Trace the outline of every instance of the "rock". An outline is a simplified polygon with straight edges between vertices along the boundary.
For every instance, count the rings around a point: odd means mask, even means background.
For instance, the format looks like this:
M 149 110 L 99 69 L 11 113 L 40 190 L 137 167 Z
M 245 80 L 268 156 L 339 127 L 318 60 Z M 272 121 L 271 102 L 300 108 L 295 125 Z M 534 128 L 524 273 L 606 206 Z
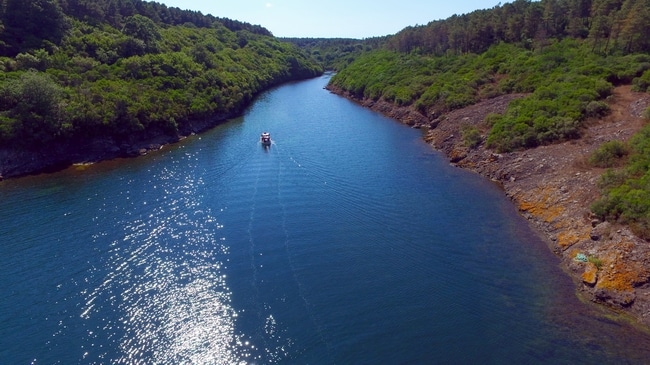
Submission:
M 590 235 L 591 239 L 594 241 L 598 241 L 601 237 L 610 235 L 611 229 L 611 224 L 608 222 L 603 222 L 598 224 L 591 230 Z M 593 226 L 593 221 L 592 224 Z
M 452 151 L 449 157 L 449 159 L 451 163 L 457 163 L 467 157 L 467 152 L 463 149 L 459 149 L 457 148 Z
M 585 269 L 582 275 L 582 279 L 583 283 L 589 286 L 593 287 L 596 283 L 598 279 L 598 269 L 594 263 L 589 262 L 585 264 Z
M 634 291 L 630 291 L 610 290 L 602 288 L 598 288 L 594 294 L 596 299 L 602 302 L 612 305 L 616 307 L 628 307 L 632 305 L 636 299 L 636 295 Z

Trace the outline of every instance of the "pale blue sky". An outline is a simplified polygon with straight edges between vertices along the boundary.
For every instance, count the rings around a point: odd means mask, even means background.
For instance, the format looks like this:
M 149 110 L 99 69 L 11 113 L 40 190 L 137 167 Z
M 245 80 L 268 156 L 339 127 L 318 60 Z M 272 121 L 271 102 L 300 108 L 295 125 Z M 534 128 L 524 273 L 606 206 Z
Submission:
M 263 26 L 278 37 L 286 37 L 365 38 L 395 34 L 407 26 L 427 24 L 431 21 L 448 18 L 454 14 L 465 14 L 475 10 L 491 8 L 499 4 L 499 0 L 474 0 L 442 1 L 420 0 L 332 0 L 328 1 L 286 0 L 155 0 L 170 7 L 200 11 L 204 14 L 211 14 L 218 17 L 224 17 Z

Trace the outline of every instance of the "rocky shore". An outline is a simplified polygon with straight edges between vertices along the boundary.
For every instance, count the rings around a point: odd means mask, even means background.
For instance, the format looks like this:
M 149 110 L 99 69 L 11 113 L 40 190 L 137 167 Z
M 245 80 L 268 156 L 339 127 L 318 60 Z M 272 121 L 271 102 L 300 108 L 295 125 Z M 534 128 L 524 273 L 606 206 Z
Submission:
M 574 279 L 580 298 L 604 305 L 619 313 L 628 315 L 646 328 L 650 328 L 650 243 L 635 236 L 628 227 L 597 221 L 590 213 L 590 204 L 600 195 L 596 184 L 604 170 L 590 166 L 587 162 L 589 155 L 604 142 L 615 139 L 625 141 L 643 126 L 642 112 L 650 105 L 650 94 L 632 92 L 629 86 L 617 87 L 608 101 L 612 112 L 606 118 L 588 121 L 580 139 L 523 151 L 499 154 L 485 148 L 483 143 L 475 149 L 464 146 L 460 125 L 472 125 L 480 130 L 484 139 L 488 130 L 482 122 L 488 113 L 503 113 L 510 101 L 524 95 L 506 95 L 483 101 L 475 105 L 442 115 L 426 116 L 408 107 L 399 107 L 383 101 L 360 100 L 340 90 L 330 89 L 330 91 L 354 100 L 360 104 L 411 126 L 425 129 L 426 141 L 446 155 L 452 164 L 475 172 L 500 184 L 506 194 L 530 223 L 547 241 L 550 248 L 560 257 L 562 267 Z
M 30 150 L 7 148 L 0 147 L 0 181 L 6 178 L 13 178 L 27 175 L 60 170 L 75 164 L 84 164 L 119 158 L 134 157 L 143 155 L 152 150 L 158 150 L 169 144 L 174 143 L 190 135 L 202 132 L 217 125 L 238 114 L 234 113 L 230 115 L 220 115 L 206 120 L 194 121 L 185 124 L 178 134 L 170 135 L 163 132 L 154 130 L 138 135 L 133 135 L 120 138 L 110 137 L 99 137 L 84 139 L 78 139 L 65 144 L 59 144 Z

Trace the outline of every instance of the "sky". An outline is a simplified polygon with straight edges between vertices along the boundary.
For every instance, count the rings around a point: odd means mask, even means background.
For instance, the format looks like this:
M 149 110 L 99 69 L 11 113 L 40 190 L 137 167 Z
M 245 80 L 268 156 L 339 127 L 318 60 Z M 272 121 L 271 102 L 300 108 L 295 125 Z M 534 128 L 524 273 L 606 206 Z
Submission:
M 184 10 L 191 10 L 262 26 L 270 31 L 277 37 L 344 38 L 356 38 L 361 39 L 395 34 L 407 26 L 424 25 L 434 20 L 445 19 L 455 14 L 465 14 L 475 10 L 491 8 L 499 4 L 500 0 L 371 0 L 331 0 L 327 1 L 303 0 L 154 0 L 170 7 L 177 7 Z

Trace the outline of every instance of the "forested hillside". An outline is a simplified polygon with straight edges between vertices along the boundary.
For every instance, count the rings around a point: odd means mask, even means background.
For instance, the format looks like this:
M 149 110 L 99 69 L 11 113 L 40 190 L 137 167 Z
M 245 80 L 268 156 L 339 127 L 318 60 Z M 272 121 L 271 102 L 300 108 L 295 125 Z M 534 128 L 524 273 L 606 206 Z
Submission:
M 602 55 L 619 53 L 646 52 L 650 49 L 650 3 L 646 0 L 543 0 L 539 1 L 517 0 L 499 5 L 491 9 L 481 10 L 462 15 L 455 15 L 447 19 L 434 21 L 424 26 L 410 27 L 403 30 L 389 40 L 389 49 L 401 52 L 415 51 L 422 54 L 444 55 L 450 53 L 480 53 L 499 42 L 513 43 L 531 49 L 538 49 L 555 40 L 566 38 L 589 39 L 590 50 Z
M 415 109 L 432 121 L 450 111 L 504 94 L 523 93 L 529 95 L 511 103 L 505 113 L 489 115 L 483 123 L 483 135 L 477 129 L 463 130 L 471 147 L 484 146 L 498 152 L 520 150 L 580 137 L 585 122 L 592 118 L 599 118 L 609 113 L 606 101 L 615 86 L 629 84 L 637 91 L 650 91 L 650 0 L 546 0 L 536 1 L 519 0 L 489 9 L 435 21 L 423 26 L 410 27 L 387 39 L 385 47 L 363 54 L 332 78 L 330 88 L 348 92 L 358 98 L 386 101 Z M 643 131 L 629 143 L 605 146 L 591 162 L 600 166 L 603 160 L 623 161 L 602 178 L 603 198 L 593 205 L 594 213 L 601 218 L 630 224 L 640 236 L 650 239 L 650 156 L 647 147 L 650 143 L 650 129 Z
M 335 38 L 331 39 L 327 38 L 281 38 L 281 40 L 292 43 L 304 50 L 315 60 L 322 64 L 325 69 L 338 71 L 350 64 L 364 53 L 383 47 L 388 36 L 363 39 Z
M 161 134 L 173 136 L 183 132 L 192 121 L 222 118 L 238 114 L 256 94 L 269 87 L 289 80 L 311 77 L 321 73 L 323 68 L 296 47 L 273 37 L 269 31 L 259 26 L 139 0 L 1 0 L 0 5 L 0 110 L 0 146 L 22 149 L 40 149 L 52 144 L 60 145 L 92 137 L 109 137 L 118 140 L 142 139 Z

